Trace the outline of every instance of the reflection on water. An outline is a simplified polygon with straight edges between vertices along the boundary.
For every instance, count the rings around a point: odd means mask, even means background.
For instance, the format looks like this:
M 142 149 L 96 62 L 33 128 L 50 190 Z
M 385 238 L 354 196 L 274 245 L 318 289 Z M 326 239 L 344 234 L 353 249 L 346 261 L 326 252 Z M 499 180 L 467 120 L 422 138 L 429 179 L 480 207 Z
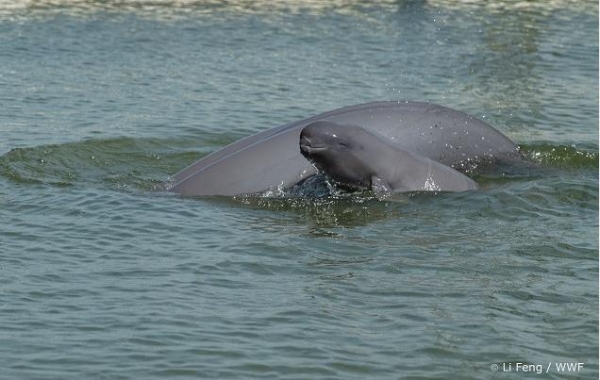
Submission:
M 273 1 L 263 0 L 130 0 L 123 1 L 84 0 L 0 0 L 0 16 L 25 16 L 18 11 L 25 11 L 40 15 L 56 13 L 66 13 L 84 15 L 99 11 L 135 12 L 148 17 L 165 18 L 170 18 L 192 13 L 200 14 L 226 12 L 242 14 L 264 14 L 310 12 L 320 12 L 332 10 L 343 13 L 358 15 L 365 5 L 363 1 L 357 0 L 311 0 L 289 1 L 277 0 Z M 378 6 L 395 5 L 393 0 L 378 1 Z
M 223 11 L 245 13 L 256 13 L 269 14 L 275 12 L 295 13 L 300 12 L 321 12 L 329 10 L 356 15 L 371 9 L 373 5 L 360 0 L 298 0 L 294 1 L 272 0 L 0 0 L 0 14 L 6 16 L 18 11 L 39 12 L 43 11 L 56 12 L 66 12 L 84 14 L 88 12 L 103 10 L 152 13 L 157 17 L 173 16 L 180 12 L 188 12 L 209 13 Z M 376 7 L 386 7 L 390 10 L 401 10 L 409 8 L 419 8 L 460 9 L 466 11 L 483 8 L 487 11 L 498 12 L 512 11 L 517 12 L 524 12 L 533 11 L 537 14 L 550 14 L 553 10 L 567 8 L 577 12 L 584 12 L 590 14 L 597 13 L 598 3 L 592 0 L 579 1 L 575 0 L 524 1 L 504 0 L 486 1 L 468 0 L 382 0 L 377 2 Z
M 558 14 L 547 11 L 539 12 L 535 9 L 524 9 L 520 7 L 502 9 L 502 16 L 488 20 L 480 31 L 486 45 L 480 45 L 470 58 L 469 70 L 470 82 L 466 90 L 486 95 L 488 108 L 496 111 L 496 118 L 492 115 L 492 125 L 500 114 L 510 115 L 509 131 L 527 130 L 534 134 L 533 139 L 551 139 L 544 135 L 545 131 L 562 131 L 565 135 L 569 134 L 574 141 L 582 141 L 581 128 L 583 120 L 597 113 L 598 93 L 598 77 L 588 74 L 598 70 L 598 61 L 583 58 L 591 51 L 598 51 L 597 41 L 585 37 L 589 28 L 598 28 L 588 18 L 581 18 L 580 12 L 598 11 L 597 4 L 586 4 L 592 6 L 569 8 L 569 12 Z M 575 117 L 566 120 L 569 124 L 549 125 L 552 113 L 557 112 L 556 104 L 572 104 L 573 116 L 585 113 L 585 118 Z M 571 36 L 547 39 L 548 28 L 554 34 L 574 24 L 581 26 L 571 30 Z M 559 71 L 555 65 L 557 56 L 561 56 L 563 67 Z M 584 91 L 577 83 L 587 82 L 591 87 Z M 529 136 L 513 136 L 517 139 L 531 139 Z M 578 3 L 555 2 L 568 6 Z M 549 70 L 553 75 L 548 77 Z M 523 111 L 515 113 L 519 108 Z

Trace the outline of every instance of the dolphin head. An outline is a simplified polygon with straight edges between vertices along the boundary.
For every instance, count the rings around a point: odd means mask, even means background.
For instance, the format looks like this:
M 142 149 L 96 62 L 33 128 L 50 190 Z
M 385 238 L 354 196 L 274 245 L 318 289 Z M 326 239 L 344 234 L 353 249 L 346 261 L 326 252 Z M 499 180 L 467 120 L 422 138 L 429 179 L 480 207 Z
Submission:
M 361 141 L 361 137 L 365 132 L 362 128 L 349 125 L 342 125 L 326 121 L 317 121 L 304 127 L 300 135 L 300 152 L 306 158 L 320 171 L 341 185 L 352 188 L 360 188 L 369 187 L 372 174 L 372 170 L 361 155 L 364 154 L 364 147 Z

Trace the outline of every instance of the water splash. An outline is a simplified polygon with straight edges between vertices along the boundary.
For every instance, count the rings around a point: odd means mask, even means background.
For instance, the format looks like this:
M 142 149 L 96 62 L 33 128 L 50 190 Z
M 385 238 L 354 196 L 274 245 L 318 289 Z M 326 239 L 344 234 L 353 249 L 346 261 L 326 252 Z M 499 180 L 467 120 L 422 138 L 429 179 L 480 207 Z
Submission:
M 597 169 L 599 161 L 598 147 L 579 147 L 572 145 L 556 145 L 548 143 L 539 143 L 537 144 L 525 145 L 521 146 L 521 151 L 529 158 L 534 161 L 548 166 L 555 167 L 566 168 Z

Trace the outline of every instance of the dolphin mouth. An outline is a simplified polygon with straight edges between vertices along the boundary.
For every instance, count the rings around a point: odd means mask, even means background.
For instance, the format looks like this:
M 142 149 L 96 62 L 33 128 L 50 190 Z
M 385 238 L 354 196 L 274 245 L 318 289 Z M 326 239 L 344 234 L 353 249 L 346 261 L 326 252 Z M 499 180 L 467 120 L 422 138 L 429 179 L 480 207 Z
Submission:
M 302 153 L 309 154 L 314 154 L 323 151 L 327 150 L 327 147 L 325 146 L 315 146 L 300 144 L 300 149 Z
M 304 136 L 300 139 L 300 149 L 303 154 L 312 154 L 327 150 L 328 147 L 324 145 L 318 146 L 320 145 L 312 145 L 310 139 Z

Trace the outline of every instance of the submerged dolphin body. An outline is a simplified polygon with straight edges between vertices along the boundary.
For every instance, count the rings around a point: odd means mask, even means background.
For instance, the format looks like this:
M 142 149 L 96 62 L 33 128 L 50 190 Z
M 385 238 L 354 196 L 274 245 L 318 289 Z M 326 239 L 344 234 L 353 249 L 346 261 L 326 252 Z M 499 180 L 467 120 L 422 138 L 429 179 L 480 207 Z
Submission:
M 344 125 L 355 125 L 388 139 L 399 147 L 447 166 L 454 166 L 470 160 L 500 158 L 517 152 L 517 146 L 505 136 L 487 124 L 467 114 L 434 104 L 415 102 L 375 102 L 338 109 L 258 133 L 235 142 L 195 162 L 175 175 L 170 191 L 189 196 L 203 196 L 214 195 L 231 196 L 260 193 L 270 190 L 288 188 L 317 172 L 312 164 L 303 157 L 298 147 L 301 131 L 307 125 L 322 120 Z
M 301 152 L 321 172 L 343 187 L 354 189 L 371 189 L 375 194 L 383 195 L 399 192 L 426 191 L 461 191 L 474 190 L 479 188 L 474 181 L 450 167 L 406 149 L 401 148 L 381 136 L 357 126 L 342 125 L 327 121 L 318 121 L 305 127 L 301 132 L 299 145 Z

